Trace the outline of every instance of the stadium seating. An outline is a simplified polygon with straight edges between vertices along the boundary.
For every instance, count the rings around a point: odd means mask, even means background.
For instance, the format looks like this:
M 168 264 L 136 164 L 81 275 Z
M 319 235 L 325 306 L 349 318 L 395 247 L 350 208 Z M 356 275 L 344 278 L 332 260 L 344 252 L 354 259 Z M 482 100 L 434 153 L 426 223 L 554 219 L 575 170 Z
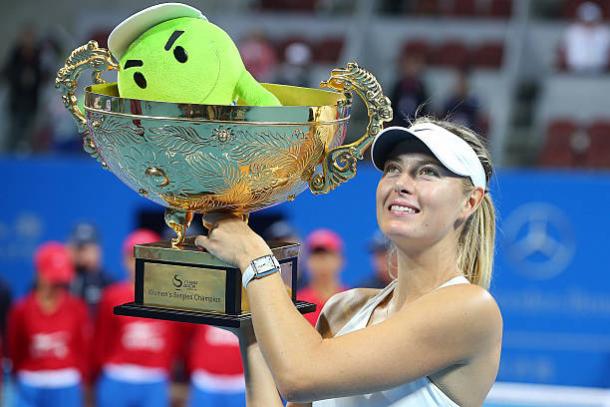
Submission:
M 454 67 L 459 68 L 467 66 L 490 69 L 500 69 L 503 61 L 504 48 L 503 44 L 497 41 L 491 41 L 470 45 L 457 41 L 449 41 L 438 44 L 430 44 L 424 40 L 418 39 L 406 41 L 402 47 L 402 55 L 423 55 L 431 66 Z
M 313 57 L 315 62 L 320 63 L 335 63 L 339 60 L 341 52 L 343 48 L 344 44 L 344 38 L 340 37 L 326 37 L 314 44 L 313 49 Z
M 477 67 L 494 69 L 498 69 L 502 67 L 504 49 L 503 44 L 496 42 L 486 42 L 475 46 L 472 50 L 470 60 L 472 65 Z
M 566 118 L 559 118 L 550 122 L 545 133 L 545 142 L 539 156 L 538 165 L 549 167 L 572 167 L 584 161 L 584 155 L 577 153 L 573 147 L 573 141 L 579 130 L 578 123 Z
M 587 132 L 590 138 L 590 147 L 587 153 L 586 161 L 586 165 L 593 168 L 610 168 L 610 120 L 606 119 L 606 120 L 593 121 L 589 127 L 588 125 Z

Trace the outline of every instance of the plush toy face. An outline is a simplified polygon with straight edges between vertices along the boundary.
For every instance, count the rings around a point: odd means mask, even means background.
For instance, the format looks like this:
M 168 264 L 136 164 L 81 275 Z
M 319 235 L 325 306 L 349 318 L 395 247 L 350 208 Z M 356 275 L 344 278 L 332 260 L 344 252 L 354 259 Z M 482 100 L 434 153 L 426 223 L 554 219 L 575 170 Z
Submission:
M 238 80 L 245 69 L 234 43 L 225 32 L 213 24 L 198 18 L 184 17 L 167 21 L 153 27 L 144 33 L 131 44 L 121 59 L 118 80 L 119 93 L 124 98 L 160 101 L 179 103 L 216 104 L 228 105 L 232 103 L 235 97 L 235 88 Z

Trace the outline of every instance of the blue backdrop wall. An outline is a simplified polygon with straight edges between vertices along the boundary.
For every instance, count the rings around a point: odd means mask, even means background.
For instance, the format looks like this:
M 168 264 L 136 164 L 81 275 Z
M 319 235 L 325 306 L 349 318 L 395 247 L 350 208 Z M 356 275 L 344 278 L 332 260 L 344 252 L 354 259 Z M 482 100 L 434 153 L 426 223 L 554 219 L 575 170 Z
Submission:
M 502 171 L 492 183 L 492 193 L 496 201 L 499 215 L 495 275 L 491 289 L 502 310 L 504 319 L 504 345 L 499 380 L 526 382 L 608 387 L 610 383 L 610 242 L 608 235 L 610 228 L 610 173 L 595 173 Z M 16 296 L 23 295 L 31 285 L 33 274 L 31 258 L 35 247 L 46 240 L 65 240 L 76 222 L 86 220 L 95 223 L 101 231 L 105 267 L 117 278 L 121 278 L 120 249 L 123 238 L 137 225 L 136 214 L 146 211 L 160 211 L 159 207 L 141 198 L 91 159 L 48 158 L 25 159 L 0 159 L 0 169 L 4 182 L 0 199 L 0 274 L 11 286 Z M 374 193 L 379 174 L 368 166 L 361 166 L 356 178 L 326 196 L 313 196 L 308 192 L 301 194 L 296 201 L 269 209 L 265 213 L 284 213 L 302 236 L 319 227 L 333 228 L 345 238 L 347 263 L 342 278 L 348 286 L 357 285 L 371 270 L 366 245 L 376 228 Z

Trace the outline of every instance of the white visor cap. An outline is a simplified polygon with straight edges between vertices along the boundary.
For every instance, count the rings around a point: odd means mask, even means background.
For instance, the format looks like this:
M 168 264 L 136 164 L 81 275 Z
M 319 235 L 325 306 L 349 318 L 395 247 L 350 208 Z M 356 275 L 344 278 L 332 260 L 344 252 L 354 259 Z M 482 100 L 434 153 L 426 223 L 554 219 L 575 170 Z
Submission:
M 442 127 L 432 123 L 420 123 L 408 128 L 395 126 L 386 128 L 377 134 L 373 142 L 371 149 L 372 160 L 375 167 L 382 171 L 386 160 L 397 144 L 412 137 L 420 140 L 446 168 L 457 175 L 469 177 L 475 187 L 480 187 L 486 190 L 486 178 L 484 169 L 476 153 L 466 141 Z
M 108 47 L 113 56 L 118 60 L 120 60 L 132 42 L 149 29 L 163 22 L 178 18 L 185 17 L 200 18 L 207 21 L 207 18 L 196 8 L 180 3 L 162 3 L 145 9 L 129 17 L 116 26 L 110 34 L 108 38 Z

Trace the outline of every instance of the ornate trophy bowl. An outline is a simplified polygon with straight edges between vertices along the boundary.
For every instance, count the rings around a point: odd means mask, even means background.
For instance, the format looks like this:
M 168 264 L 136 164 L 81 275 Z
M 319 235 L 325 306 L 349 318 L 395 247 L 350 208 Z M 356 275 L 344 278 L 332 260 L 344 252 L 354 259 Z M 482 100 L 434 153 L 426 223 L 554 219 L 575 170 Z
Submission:
M 291 200 L 308 187 L 314 194 L 327 193 L 356 174 L 356 164 L 382 127 L 383 122 L 391 120 L 392 114 L 389 101 L 382 93 L 380 85 L 372 75 L 354 63 L 332 71 L 329 80 L 321 83 L 327 90 L 269 84 L 263 85 L 278 97 L 283 106 L 266 107 L 234 105 L 223 106 L 155 102 L 120 98 L 116 83 L 106 83 L 101 77 L 102 71 L 119 69 L 110 54 L 93 41 L 73 51 L 57 77 L 56 86 L 61 90 L 64 103 L 73 115 L 83 135 L 84 149 L 137 193 L 165 207 L 165 221 L 178 235 L 171 243 L 172 248 L 187 249 L 186 232 L 194 213 L 231 212 L 246 216 L 250 212 Z M 354 143 L 343 145 L 352 106 L 352 90 L 362 98 L 368 110 L 369 122 L 364 134 Z M 91 70 L 94 84 L 85 88 L 84 113 L 78 108 L 75 93 L 79 76 L 84 70 Z M 136 257 L 145 251 L 144 247 L 136 247 Z

